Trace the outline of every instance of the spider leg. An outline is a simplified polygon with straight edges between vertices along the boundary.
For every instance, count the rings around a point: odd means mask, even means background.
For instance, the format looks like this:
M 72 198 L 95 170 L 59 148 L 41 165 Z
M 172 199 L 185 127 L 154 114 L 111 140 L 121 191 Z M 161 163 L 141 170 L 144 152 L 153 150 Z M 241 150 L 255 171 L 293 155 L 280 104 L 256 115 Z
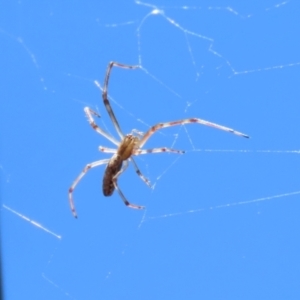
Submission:
M 115 188 L 119 194 L 125 205 L 131 208 L 136 209 L 143 209 L 146 207 L 137 205 L 127 202 L 129 201 L 127 200 L 118 186 L 117 181 L 118 177 L 127 169 L 128 165 L 128 161 L 124 161 L 124 165 L 120 171 L 113 177 L 113 183 Z
M 185 151 L 177 150 L 164 147 L 162 148 L 145 149 L 138 149 L 133 151 L 133 155 L 137 155 L 144 154 L 153 153 L 170 152 L 174 153 L 181 154 L 185 153 Z M 150 181 L 142 174 L 132 156 L 129 160 L 132 162 L 138 176 L 151 188 L 152 188 Z
M 117 153 L 117 149 L 109 148 L 101 146 L 100 145 L 98 149 L 100 152 L 109 153 L 113 153 L 113 154 Z
M 188 119 L 185 119 L 176 121 L 161 123 L 159 123 L 153 126 L 145 133 L 138 146 L 141 148 L 147 141 L 157 130 L 168 127 L 187 124 L 192 124 L 196 123 L 208 126 L 225 131 L 229 132 L 242 137 L 249 138 L 249 136 L 243 133 L 234 130 L 230 128 L 200 119 L 196 118 L 192 118 Z
M 73 198 L 73 192 L 75 188 L 79 182 L 87 172 L 88 171 L 92 168 L 105 164 L 109 163 L 109 159 L 104 159 L 102 160 L 96 161 L 86 165 L 82 172 L 79 175 L 75 180 L 69 189 L 69 201 L 72 213 L 73 214 L 75 218 L 77 218 L 77 214 L 76 212 L 74 203 Z
M 146 149 L 140 149 L 134 150 L 133 155 L 149 154 L 152 153 L 160 153 L 167 152 L 172 153 L 183 154 L 186 152 L 182 150 L 177 150 L 164 147 L 160 148 Z
M 152 188 L 150 181 L 142 174 L 133 158 L 131 157 L 129 160 L 132 162 L 134 167 L 137 174 L 145 183 L 148 187 Z
M 127 65 L 115 62 L 111 61 L 113 62 L 110 62 L 107 68 L 103 89 L 102 96 L 104 103 L 105 106 L 109 115 L 116 130 L 121 139 L 122 139 L 124 138 L 124 134 L 122 132 L 119 124 L 115 116 L 111 106 L 109 102 L 107 94 L 108 90 L 108 86 L 110 74 L 111 71 L 113 66 L 115 66 L 126 69 L 135 69 L 140 67 L 137 65 Z
M 92 115 L 94 115 L 98 117 L 100 117 L 100 115 L 88 107 L 85 107 L 84 110 L 89 122 L 93 129 L 103 136 L 109 140 L 114 144 L 118 146 L 119 144 L 119 143 L 115 138 L 105 131 L 98 126 L 95 121 Z

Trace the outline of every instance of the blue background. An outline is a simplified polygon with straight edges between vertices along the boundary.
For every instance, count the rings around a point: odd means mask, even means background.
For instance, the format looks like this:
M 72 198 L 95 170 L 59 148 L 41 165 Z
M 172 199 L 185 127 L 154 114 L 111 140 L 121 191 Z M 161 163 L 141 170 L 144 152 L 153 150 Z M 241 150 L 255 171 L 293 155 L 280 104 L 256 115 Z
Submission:
M 0 11 L 1 153 L 1 217 L 3 273 L 6 299 L 300 299 L 299 219 L 300 197 L 299 166 L 300 28 L 299 23 L 300 1 L 279 2 L 271 0 L 255 4 L 238 1 L 191 1 L 161 1 L 147 5 L 132 1 L 14 1 L 2 2 Z M 100 91 L 93 82 L 97 79 L 102 86 L 107 64 L 112 60 L 128 64 L 141 64 L 140 70 L 113 69 L 109 89 L 112 106 L 124 132 L 129 133 L 134 128 L 144 132 L 156 123 L 196 116 L 250 134 L 249 140 L 200 125 L 185 125 L 162 130 L 151 138 L 146 148 L 166 146 L 186 150 L 186 155 L 156 154 L 138 156 L 136 160 L 142 172 L 155 185 L 152 191 L 137 177 L 132 166 L 119 178 L 119 185 L 130 202 L 146 206 L 146 211 L 137 211 L 126 208 L 117 194 L 107 199 L 102 194 L 101 185 L 104 167 L 93 169 L 84 177 L 73 194 L 79 218 L 75 220 L 70 211 L 67 192 L 70 185 L 86 164 L 110 156 L 98 151 L 98 146 L 114 147 L 111 143 L 94 131 L 87 122 L 83 109 L 87 105 L 101 114 L 98 124 L 117 136 L 102 102 Z M 61 237 L 60 239 L 36 226 L 35 221 Z M 28 219 L 16 215 L 8 209 L 13 209 Z

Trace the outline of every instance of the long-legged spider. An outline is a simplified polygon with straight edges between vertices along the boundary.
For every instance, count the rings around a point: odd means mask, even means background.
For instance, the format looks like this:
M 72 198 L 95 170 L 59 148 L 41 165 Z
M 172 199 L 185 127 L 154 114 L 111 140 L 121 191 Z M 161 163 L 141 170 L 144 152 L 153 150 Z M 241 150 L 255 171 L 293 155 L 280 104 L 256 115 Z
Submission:
M 103 159 L 87 164 L 83 170 L 75 180 L 69 189 L 69 200 L 72 212 L 75 218 L 77 217 L 73 199 L 73 192 L 75 188 L 84 175 L 92 168 L 105 164 L 107 164 L 103 179 L 103 192 L 104 196 L 111 196 L 116 189 L 126 206 L 136 209 L 142 209 L 145 207 L 129 203 L 118 186 L 117 181 L 118 177 L 125 171 L 128 166 L 128 161 L 132 162 L 138 176 L 149 186 L 151 186 L 149 180 L 143 176 L 134 160 L 132 156 L 137 155 L 152 153 L 171 152 L 180 154 L 184 153 L 184 151 L 167 148 L 142 149 L 148 140 L 157 130 L 168 127 L 185 124 L 196 123 L 212 127 L 235 134 L 236 135 L 248 138 L 249 136 L 229 128 L 197 118 L 184 119 L 176 121 L 161 123 L 159 123 L 153 126 L 144 134 L 139 133 L 134 135 L 135 129 L 130 134 L 124 135 L 115 116 L 107 96 L 108 84 L 111 70 L 113 66 L 128 69 L 135 69 L 140 67 L 138 66 L 126 65 L 115 62 L 110 62 L 107 69 L 102 94 L 104 104 L 116 131 L 121 139 L 121 142 L 117 141 L 114 137 L 99 127 L 95 122 L 93 115 L 99 117 L 101 116 L 87 106 L 84 110 L 89 122 L 93 129 L 117 146 L 117 149 L 106 148 L 100 146 L 99 149 L 102 152 L 115 154 L 109 159 Z M 96 82 L 98 86 L 100 85 Z

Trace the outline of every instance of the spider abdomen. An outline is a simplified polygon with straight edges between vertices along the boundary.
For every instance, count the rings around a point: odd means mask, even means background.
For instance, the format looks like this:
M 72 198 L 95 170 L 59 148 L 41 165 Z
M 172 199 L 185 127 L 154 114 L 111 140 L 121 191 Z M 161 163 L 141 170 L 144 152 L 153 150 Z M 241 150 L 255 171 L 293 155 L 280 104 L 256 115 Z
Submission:
M 113 179 L 117 173 L 121 170 L 123 162 L 123 161 L 119 155 L 117 154 L 115 154 L 110 160 L 108 163 L 106 168 L 105 171 L 103 179 L 103 186 L 102 184 L 103 192 L 104 196 L 111 196 L 113 193 L 115 189 L 114 182 L 113 184 Z

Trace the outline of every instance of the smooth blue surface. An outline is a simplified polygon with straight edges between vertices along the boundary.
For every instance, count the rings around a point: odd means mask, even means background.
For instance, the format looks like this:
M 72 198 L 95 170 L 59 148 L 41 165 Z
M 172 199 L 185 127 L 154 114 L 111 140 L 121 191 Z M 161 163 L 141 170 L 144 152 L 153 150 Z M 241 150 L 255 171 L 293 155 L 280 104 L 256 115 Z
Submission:
M 300 199 L 299 165 L 300 51 L 299 1 L 263 1 L 255 5 L 238 1 L 177 1 L 161 1 L 147 5 L 132 1 L 2 1 L 0 12 L 1 152 L 0 158 L 2 207 L 1 214 L 2 247 L 5 299 L 279 299 L 300 299 L 299 217 Z M 97 79 L 102 86 L 107 64 L 112 60 L 128 64 L 141 64 L 142 68 L 137 70 L 113 69 L 109 89 L 112 106 L 124 132 L 128 133 L 134 128 L 144 132 L 155 123 L 191 117 L 197 117 L 231 127 L 250 135 L 249 140 L 200 125 L 186 125 L 163 130 L 150 139 L 146 148 L 166 146 L 186 150 L 186 155 L 155 154 L 136 157 L 140 170 L 155 185 L 152 191 L 136 175 L 132 166 L 120 177 L 119 184 L 129 201 L 146 206 L 146 211 L 137 211 L 126 208 L 117 194 L 107 199 L 102 194 L 101 185 L 104 167 L 93 169 L 83 178 L 73 194 L 79 218 L 75 221 L 70 210 L 67 193 L 70 185 L 86 164 L 110 156 L 98 151 L 98 146 L 114 147 L 111 143 L 96 133 L 87 122 L 83 109 L 87 105 L 101 114 L 98 124 L 117 136 L 102 102 L 100 91 L 93 82 Z M 58 235 L 60 239 L 38 227 L 36 222 Z M 8 209 L 21 213 L 22 218 Z

